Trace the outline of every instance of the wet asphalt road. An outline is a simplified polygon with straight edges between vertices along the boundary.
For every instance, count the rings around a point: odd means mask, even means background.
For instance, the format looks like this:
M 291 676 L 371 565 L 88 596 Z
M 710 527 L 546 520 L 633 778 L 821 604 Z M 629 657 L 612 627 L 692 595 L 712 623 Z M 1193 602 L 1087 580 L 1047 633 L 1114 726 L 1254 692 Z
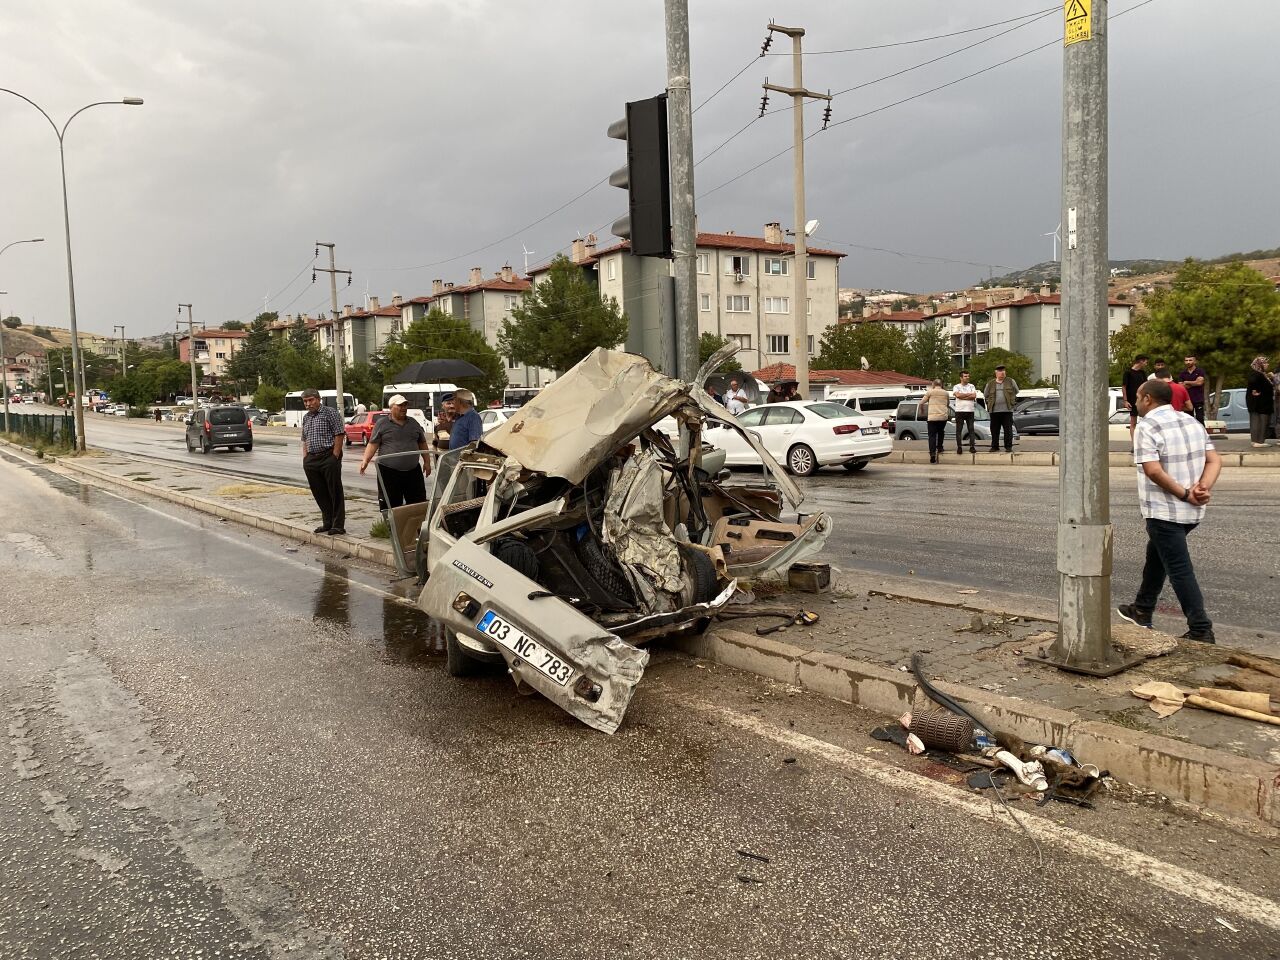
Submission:
M 838 519 L 825 555 L 836 565 L 1057 599 L 1056 545 L 1058 469 L 1025 467 L 972 467 L 967 471 L 910 464 L 872 465 L 853 477 L 826 470 L 806 482 L 806 507 L 822 507 Z M 1239 631 L 1277 631 L 1276 599 L 1280 594 L 1280 473 L 1272 469 L 1230 468 L 1223 470 L 1206 518 L 1190 538 L 1193 562 L 1211 616 L 1219 625 Z M 1113 527 L 1113 596 L 1116 603 L 1130 603 L 1140 581 L 1147 540 L 1136 497 L 1136 475 L 1132 468 L 1110 470 L 1111 520 Z M 1171 589 L 1167 586 L 1157 613 L 1157 626 L 1177 634 L 1187 629 Z
M 12 760 L 0 767 L 0 957 L 923 957 L 1280 957 L 1274 841 L 1194 819 L 1171 809 L 1105 799 L 1094 811 L 1014 803 L 1030 837 L 984 800 L 971 801 L 950 772 L 869 740 L 867 714 L 659 651 L 617 736 L 590 732 L 540 698 L 521 698 L 502 675 L 461 682 L 444 676 L 428 623 L 379 572 L 177 509 L 133 502 L 0 454 L 0 562 L 10 574 L 0 584 L 0 697 Z

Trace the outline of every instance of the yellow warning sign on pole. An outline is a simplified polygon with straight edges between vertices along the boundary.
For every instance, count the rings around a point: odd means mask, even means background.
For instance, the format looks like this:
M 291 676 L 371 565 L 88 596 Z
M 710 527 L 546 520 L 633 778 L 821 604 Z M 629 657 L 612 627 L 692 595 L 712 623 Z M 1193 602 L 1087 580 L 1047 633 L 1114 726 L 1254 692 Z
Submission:
M 1065 0 L 1064 5 L 1065 30 L 1064 39 L 1064 46 L 1091 39 L 1091 14 L 1092 0 Z

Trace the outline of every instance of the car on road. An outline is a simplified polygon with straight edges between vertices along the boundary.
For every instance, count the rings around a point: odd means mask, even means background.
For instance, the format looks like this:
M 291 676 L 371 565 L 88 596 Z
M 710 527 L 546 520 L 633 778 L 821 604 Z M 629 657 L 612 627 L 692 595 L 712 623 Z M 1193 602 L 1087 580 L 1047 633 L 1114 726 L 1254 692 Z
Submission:
M 1020 397 L 1014 407 L 1013 414 L 1014 426 L 1019 433 L 1024 435 L 1047 434 L 1059 434 L 1060 397 L 1052 397 L 1024 399 Z
M 113 416 L 122 417 L 127 417 L 129 413 L 129 409 L 127 405 L 116 405 L 109 411 Z
M 1247 432 L 1249 428 L 1249 413 L 1247 408 L 1245 388 L 1222 389 L 1220 396 L 1210 392 L 1208 399 L 1210 407 L 1216 396 L 1218 401 L 1216 418 L 1223 421 L 1227 432 Z
M 175 405 L 180 406 L 193 406 L 192 398 L 184 395 L 175 396 Z
M 187 417 L 185 439 L 188 452 L 199 451 L 207 455 L 215 447 L 240 448 L 247 452 L 253 449 L 252 426 L 242 407 L 229 405 L 198 407 Z
M 505 422 L 518 412 L 519 407 L 509 408 L 489 408 L 479 412 L 482 422 L 482 430 L 486 433 Z
M 790 401 L 753 407 L 737 417 L 738 424 L 752 432 L 773 458 L 785 464 L 790 473 L 807 477 L 822 467 L 840 465 L 852 472 L 863 469 L 869 461 L 890 455 L 894 439 L 884 427 L 884 418 L 861 415 L 844 404 L 832 401 Z M 705 435 L 707 441 L 725 452 L 725 466 L 761 466 L 761 461 L 754 447 L 738 431 L 720 428 L 708 430 Z
M 899 405 L 908 400 L 918 400 L 924 393 L 924 387 L 892 386 L 840 388 L 830 391 L 826 399 L 846 405 L 862 415 L 881 418 L 885 424 L 885 428 L 891 432 L 894 428 L 894 420 Z
M 898 408 L 895 427 L 895 439 L 908 441 L 927 438 L 927 417 L 920 414 L 918 401 L 904 401 Z M 991 440 L 990 417 L 984 406 L 978 403 L 975 407 L 975 433 L 978 441 L 989 445 Z M 953 445 L 956 439 L 955 416 L 954 404 L 949 410 L 949 419 L 944 436 L 948 445 Z M 1020 439 L 1016 424 L 1013 429 L 1013 440 L 1016 444 Z
M 367 444 L 377 421 L 383 417 L 389 415 L 389 410 L 376 411 L 376 410 L 357 414 L 347 420 L 344 427 L 345 435 L 345 444 L 349 446 L 355 443 Z
M 598 348 L 530 400 L 513 417 L 475 442 L 440 457 L 431 502 L 393 508 L 388 517 L 397 556 L 415 541 L 426 581 L 417 604 L 445 627 L 446 670 L 459 677 L 486 661 L 504 667 L 522 692 L 537 691 L 587 725 L 608 733 L 616 732 L 650 657 L 640 646 L 658 636 L 701 633 L 737 590 L 738 579 L 756 577 L 822 549 L 833 524 L 823 511 L 784 520 L 783 504 L 797 509 L 804 495 L 763 446 L 705 393 L 704 378 L 738 350 L 733 343 L 712 355 L 693 382 L 663 376 L 641 356 Z M 701 467 L 703 426 L 716 421 L 754 447 L 774 483 L 731 484 Z M 690 429 L 690 457 L 651 428 L 670 415 Z
M 266 417 L 266 426 L 287 426 L 287 421 L 285 415 L 282 413 L 276 413 Z

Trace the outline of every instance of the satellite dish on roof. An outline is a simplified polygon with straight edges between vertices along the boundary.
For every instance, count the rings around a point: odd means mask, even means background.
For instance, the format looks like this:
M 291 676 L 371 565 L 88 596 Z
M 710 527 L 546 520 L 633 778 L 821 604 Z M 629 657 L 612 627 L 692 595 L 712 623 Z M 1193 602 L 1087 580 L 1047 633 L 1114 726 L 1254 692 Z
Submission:
M 806 237 L 810 236 L 815 232 L 819 225 L 819 220 L 815 219 L 811 219 L 805 224 L 804 233 Z
M 866 371 L 870 369 L 869 361 L 865 356 L 861 356 L 860 359 L 861 370 Z

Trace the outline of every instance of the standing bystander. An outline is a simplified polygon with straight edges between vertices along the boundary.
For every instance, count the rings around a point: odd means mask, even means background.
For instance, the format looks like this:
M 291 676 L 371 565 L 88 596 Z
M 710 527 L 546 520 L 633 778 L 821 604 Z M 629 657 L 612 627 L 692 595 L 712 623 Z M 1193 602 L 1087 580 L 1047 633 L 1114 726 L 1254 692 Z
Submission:
M 1123 374 L 1122 385 L 1125 406 L 1129 413 L 1130 422 L 1129 427 L 1131 439 L 1138 419 L 1137 392 L 1140 386 L 1147 381 L 1146 367 L 1149 357 L 1144 354 L 1140 354 L 1135 357 L 1130 366 Z
M 995 377 L 984 386 L 984 394 L 986 405 L 991 421 L 991 443 L 990 452 L 998 452 L 1000 441 L 1000 434 L 1003 433 L 1004 451 L 1011 453 L 1013 448 L 1013 410 L 1019 390 L 1018 383 L 1006 375 L 1006 369 L 1004 365 L 995 366 Z
M 1154 373 L 1153 378 L 1169 384 L 1172 392 L 1171 406 L 1179 412 L 1194 415 L 1194 408 L 1189 396 L 1189 391 L 1178 382 L 1173 379 L 1173 373 L 1165 366 Z
M 1199 367 L 1196 356 L 1192 354 L 1187 354 L 1184 359 L 1184 369 L 1178 372 L 1174 379 L 1186 389 L 1193 407 L 1193 415 L 1202 425 L 1205 421 L 1205 385 L 1207 381 L 1207 373 L 1204 369 Z
M 747 393 L 740 385 L 736 378 L 732 378 L 729 382 L 729 387 L 725 397 L 725 405 L 729 412 L 737 416 L 746 411 L 749 406 L 749 397 Z
M 342 418 L 336 408 L 323 405 L 318 389 L 310 388 L 302 391 L 302 399 L 306 412 L 303 416 L 301 426 L 304 471 L 314 498 L 321 512 L 323 522 L 313 532 L 334 535 L 345 535 L 345 501 L 341 475 L 341 463 L 345 433 Z
M 408 399 L 398 393 L 388 400 L 389 414 L 377 418 L 358 470 L 363 476 L 370 461 L 377 457 L 380 509 L 392 509 L 406 504 L 423 503 L 426 499 L 425 477 L 431 473 L 430 449 L 423 426 L 415 419 L 407 416 Z M 421 462 L 415 457 L 410 454 L 420 454 Z
M 970 382 L 970 372 L 963 369 L 960 373 L 961 380 L 953 387 L 952 395 L 955 400 L 955 415 L 956 449 L 957 454 L 962 453 L 964 432 L 967 428 L 970 453 L 976 452 L 975 407 L 977 393 L 976 385 Z
M 944 388 L 940 379 L 934 379 L 931 386 L 920 399 L 917 410 L 918 416 L 927 410 L 927 423 L 930 463 L 938 463 L 945 446 L 945 430 L 948 422 L 950 410 L 950 396 Z
M 460 389 L 454 393 L 454 402 L 457 412 L 457 417 L 450 432 L 449 445 L 450 450 L 458 449 L 480 439 L 483 434 L 483 421 L 475 409 L 475 394 L 467 389 Z
M 1220 473 L 1221 461 L 1203 426 L 1189 416 L 1176 411 L 1171 407 L 1172 389 L 1168 381 L 1158 380 L 1144 384 L 1138 391 L 1137 406 L 1142 418 L 1134 433 L 1134 461 L 1138 469 L 1138 495 L 1148 537 L 1141 584 L 1133 603 L 1119 606 L 1116 610 L 1124 620 L 1149 628 L 1166 579 L 1171 583 L 1189 628 L 1182 638 L 1207 643 L 1216 642 L 1190 557 L 1187 538 L 1203 519 L 1211 491 Z
M 1261 448 L 1266 446 L 1267 435 L 1275 405 L 1275 384 L 1268 372 L 1269 360 L 1266 356 L 1258 356 L 1252 361 L 1246 384 L 1246 404 L 1249 415 L 1251 443 L 1254 448 Z

